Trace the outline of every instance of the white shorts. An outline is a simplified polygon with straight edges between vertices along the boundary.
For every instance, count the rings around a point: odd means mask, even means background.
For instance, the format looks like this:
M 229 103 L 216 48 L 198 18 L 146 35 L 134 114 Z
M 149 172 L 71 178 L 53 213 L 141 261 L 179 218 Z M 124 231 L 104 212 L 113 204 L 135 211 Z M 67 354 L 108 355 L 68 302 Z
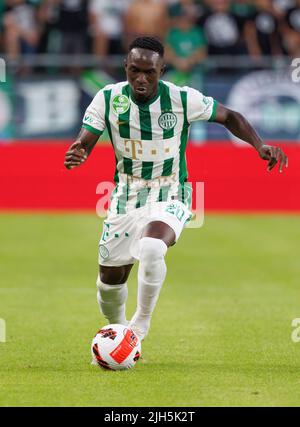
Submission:
M 186 223 L 191 219 L 192 215 L 191 211 L 181 202 L 176 200 L 171 202 L 154 202 L 132 211 L 126 214 L 113 214 L 109 213 L 103 224 L 103 231 L 101 239 L 99 243 L 99 264 L 105 266 L 121 266 L 135 263 L 138 259 L 139 247 L 139 241 L 146 225 L 153 221 L 162 221 L 171 227 L 174 231 L 177 241 Z

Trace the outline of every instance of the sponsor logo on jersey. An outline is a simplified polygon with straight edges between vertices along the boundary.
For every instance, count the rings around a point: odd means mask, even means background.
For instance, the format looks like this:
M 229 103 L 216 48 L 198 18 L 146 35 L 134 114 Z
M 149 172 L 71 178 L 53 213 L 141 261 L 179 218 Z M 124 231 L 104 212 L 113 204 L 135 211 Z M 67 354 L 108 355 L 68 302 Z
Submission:
M 175 127 L 177 122 L 177 118 L 175 114 L 171 112 L 166 112 L 161 114 L 158 120 L 158 123 L 161 128 L 165 130 L 169 130 L 174 128 Z
M 140 155 L 142 155 L 143 148 L 142 145 L 142 141 L 138 140 L 124 140 L 124 144 L 125 150 L 126 153 L 130 153 L 130 148 L 128 147 L 131 147 L 131 158 L 135 160 L 137 160 L 137 153 Z
M 93 118 L 91 116 L 87 115 L 85 115 L 84 120 L 84 122 L 89 123 L 93 123 Z
M 204 96 L 203 98 L 203 102 L 205 105 L 209 105 L 210 104 L 210 100 L 208 99 L 209 98 Z
M 127 112 L 130 106 L 130 102 L 128 97 L 125 95 L 121 94 L 121 95 L 115 95 L 112 101 L 112 107 L 115 113 L 118 114 L 123 114 Z
M 204 109 L 203 113 L 205 113 L 211 108 L 213 101 L 212 99 L 204 96 L 203 99 L 203 104 L 205 105 L 205 109 Z
M 129 121 L 121 121 L 117 120 L 116 124 L 117 122 L 117 125 L 126 125 L 124 124 L 128 125 L 129 123 Z

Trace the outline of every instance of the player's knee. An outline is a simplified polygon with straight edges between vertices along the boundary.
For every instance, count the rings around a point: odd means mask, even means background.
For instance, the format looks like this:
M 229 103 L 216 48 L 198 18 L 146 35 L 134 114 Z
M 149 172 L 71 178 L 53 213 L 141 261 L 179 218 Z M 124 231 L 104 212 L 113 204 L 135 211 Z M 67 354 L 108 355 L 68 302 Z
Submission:
M 163 258 L 167 250 L 167 246 L 164 242 L 163 240 L 155 238 L 149 237 L 144 237 L 140 239 L 139 252 L 139 256 L 140 260 L 147 261 L 151 262 L 152 261 Z
M 140 240 L 139 251 L 139 259 L 143 266 L 143 272 L 146 279 L 152 277 L 156 270 L 159 265 L 163 262 L 164 257 L 167 250 L 167 245 L 160 239 L 148 237 L 145 237 Z

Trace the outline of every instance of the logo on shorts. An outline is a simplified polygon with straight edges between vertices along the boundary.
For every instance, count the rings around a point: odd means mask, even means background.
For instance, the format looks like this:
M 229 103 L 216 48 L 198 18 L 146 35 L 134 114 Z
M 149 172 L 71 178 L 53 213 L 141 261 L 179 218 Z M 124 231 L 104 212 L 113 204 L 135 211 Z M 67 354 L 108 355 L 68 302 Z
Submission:
M 177 122 L 177 118 L 175 114 L 171 112 L 167 112 L 161 114 L 158 120 L 159 125 L 162 129 L 167 130 L 173 129 L 176 126 Z
M 107 248 L 105 247 L 107 246 L 101 245 L 99 247 L 99 252 L 102 259 L 107 259 L 109 256 L 109 252 Z
M 112 106 L 115 113 L 119 114 L 123 114 L 127 112 L 130 106 L 130 102 L 128 97 L 125 95 L 117 95 L 113 98 L 112 102 Z

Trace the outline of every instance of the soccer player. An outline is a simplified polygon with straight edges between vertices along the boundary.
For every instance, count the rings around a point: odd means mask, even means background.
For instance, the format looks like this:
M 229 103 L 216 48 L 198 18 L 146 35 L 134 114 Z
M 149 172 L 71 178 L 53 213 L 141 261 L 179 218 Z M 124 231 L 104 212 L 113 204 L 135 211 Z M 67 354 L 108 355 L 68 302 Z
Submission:
M 69 169 L 79 166 L 86 161 L 101 134 L 107 128 L 115 153 L 116 165 L 114 180 L 116 185 L 112 197 L 99 246 L 99 273 L 97 281 L 97 297 L 100 309 L 109 323 L 127 324 L 125 306 L 128 292 L 126 283 L 134 262 L 139 260 L 137 308 L 129 324 L 142 340 L 149 331 L 151 317 L 167 272 L 164 258 L 167 251 L 178 239 L 185 225 L 190 219 L 191 188 L 187 182 L 187 172 L 185 155 L 190 124 L 197 120 L 215 122 L 223 125 L 236 136 L 252 145 L 262 159 L 267 161 L 267 167 L 270 171 L 278 162 L 280 173 L 287 164 L 287 157 L 279 147 L 265 145 L 249 122 L 240 114 L 227 108 L 213 99 L 190 87 L 179 87 L 161 79 L 164 69 L 164 47 L 157 39 L 150 37 L 139 37 L 131 43 L 125 62 L 127 81 L 110 85 L 99 91 L 87 109 L 79 136 L 66 153 L 65 166 Z

